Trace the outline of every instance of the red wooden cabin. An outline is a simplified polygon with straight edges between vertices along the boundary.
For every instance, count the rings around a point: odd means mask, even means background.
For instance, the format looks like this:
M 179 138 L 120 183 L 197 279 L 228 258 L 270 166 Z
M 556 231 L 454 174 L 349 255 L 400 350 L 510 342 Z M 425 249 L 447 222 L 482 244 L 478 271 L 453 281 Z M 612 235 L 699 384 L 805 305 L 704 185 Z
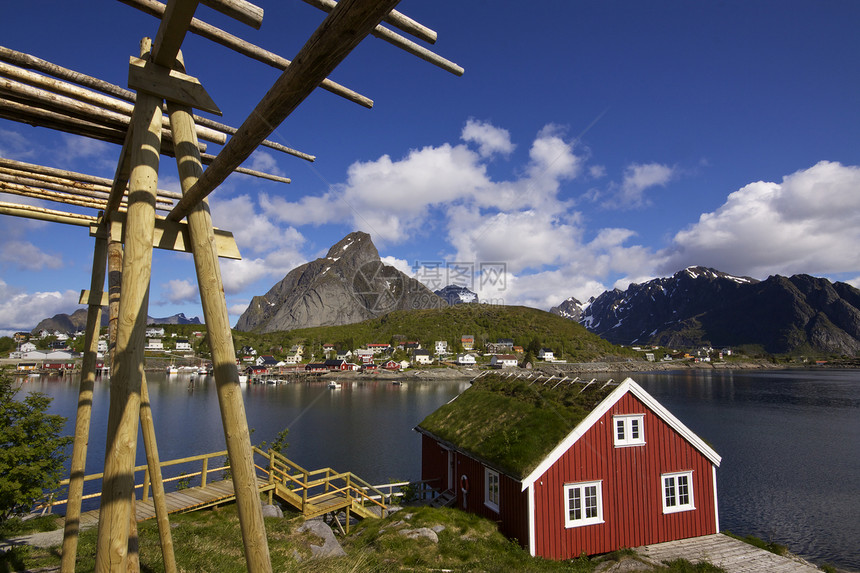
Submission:
M 422 480 L 433 480 L 454 493 L 456 506 L 496 521 L 503 534 L 517 541 L 533 555 L 553 559 L 564 559 L 719 532 L 716 475 L 721 457 L 630 378 L 619 384 L 605 382 L 509 380 L 496 376 L 477 379 L 464 393 L 429 416 L 415 429 L 422 433 Z

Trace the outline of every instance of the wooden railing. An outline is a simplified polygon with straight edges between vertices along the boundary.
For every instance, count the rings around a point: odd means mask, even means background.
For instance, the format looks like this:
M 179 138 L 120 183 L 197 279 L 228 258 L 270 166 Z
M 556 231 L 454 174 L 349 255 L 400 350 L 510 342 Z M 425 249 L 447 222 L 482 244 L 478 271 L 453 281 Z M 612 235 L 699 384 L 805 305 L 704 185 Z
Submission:
M 200 462 L 200 471 L 183 472 L 171 477 L 163 478 L 163 482 L 167 484 L 178 481 L 178 489 L 191 486 L 191 479 L 200 477 L 200 483 L 195 485 L 205 486 L 209 479 L 209 475 L 215 472 L 230 470 L 226 462 L 227 450 L 161 462 L 159 466 L 163 468 Z M 148 499 L 151 485 L 148 465 L 140 465 L 133 469 L 134 475 L 143 472 L 143 478 L 141 484 L 135 483 L 135 490 L 142 489 L 141 500 Z M 51 512 L 53 507 L 66 504 L 68 499 L 54 499 L 58 492 L 53 492 L 47 501 L 37 507 L 45 512 Z M 84 476 L 84 483 L 102 479 L 104 474 L 99 473 Z M 101 491 L 82 496 L 82 500 L 93 499 L 101 496 Z M 66 488 L 71 480 L 66 479 L 59 482 L 59 488 Z M 214 458 L 221 458 L 221 463 L 210 464 L 210 460 Z
M 337 472 L 331 468 L 326 468 L 310 471 L 271 449 L 267 452 L 254 447 L 254 453 L 265 459 L 264 465 L 256 464 L 259 477 L 265 479 L 267 483 L 278 487 L 281 494 L 296 496 L 294 503 L 300 500 L 299 509 L 307 515 L 312 512 L 314 506 L 333 496 L 344 496 L 347 503 L 360 508 L 377 507 L 383 517 L 387 511 L 387 501 L 390 497 L 351 472 Z
M 404 496 L 404 489 L 412 488 L 412 498 L 425 499 L 432 494 L 433 488 L 426 482 L 398 482 L 374 486 L 350 472 L 338 472 L 329 467 L 310 471 L 272 450 L 266 451 L 253 447 L 254 459 L 260 491 L 268 494 L 271 502 L 273 495 L 279 496 L 307 515 L 322 511 L 332 503 L 350 507 L 355 511 L 370 516 L 372 507 L 381 517 L 386 514 L 388 505 L 393 499 Z M 229 477 L 230 468 L 227 450 L 160 462 L 160 468 L 174 468 L 185 465 L 192 465 L 187 471 L 169 471 L 170 477 L 162 478 L 165 484 L 175 483 L 174 489 L 179 490 L 195 486 L 205 486 L 209 483 Z M 148 465 L 141 465 L 134 468 L 134 474 L 143 473 L 142 482 L 135 485 L 135 490 L 141 489 L 139 500 L 147 500 L 150 496 L 151 483 Z M 59 494 L 55 491 L 39 508 L 48 513 L 55 507 L 66 504 L 68 499 L 54 499 Z M 103 473 L 84 476 L 84 483 L 102 479 Z M 98 498 L 101 492 L 84 495 L 82 500 Z M 61 489 L 68 486 L 69 478 L 60 482 Z M 214 472 L 223 472 L 213 479 Z

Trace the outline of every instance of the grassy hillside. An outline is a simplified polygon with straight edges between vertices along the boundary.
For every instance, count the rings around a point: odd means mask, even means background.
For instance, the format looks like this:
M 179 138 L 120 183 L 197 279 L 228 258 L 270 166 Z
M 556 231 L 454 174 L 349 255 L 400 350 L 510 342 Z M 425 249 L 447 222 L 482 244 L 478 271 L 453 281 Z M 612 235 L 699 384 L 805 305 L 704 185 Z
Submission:
M 447 340 L 451 350 L 456 351 L 461 335 L 474 335 L 476 348 L 482 348 L 486 342 L 495 342 L 501 338 L 513 338 L 514 344 L 528 348 L 531 344 L 553 349 L 557 356 L 563 356 L 569 361 L 589 361 L 611 355 L 633 356 L 637 353 L 614 345 L 589 332 L 579 324 L 544 311 L 527 307 L 463 304 L 444 308 L 392 312 L 382 317 L 350 325 L 331 327 L 320 327 L 265 334 L 234 332 L 236 347 L 248 344 L 262 351 L 273 351 L 279 347 L 287 349 L 294 343 L 303 342 L 314 347 L 330 342 L 341 348 L 353 349 L 368 343 L 395 343 L 401 341 L 419 341 L 426 347 L 431 347 L 436 340 Z

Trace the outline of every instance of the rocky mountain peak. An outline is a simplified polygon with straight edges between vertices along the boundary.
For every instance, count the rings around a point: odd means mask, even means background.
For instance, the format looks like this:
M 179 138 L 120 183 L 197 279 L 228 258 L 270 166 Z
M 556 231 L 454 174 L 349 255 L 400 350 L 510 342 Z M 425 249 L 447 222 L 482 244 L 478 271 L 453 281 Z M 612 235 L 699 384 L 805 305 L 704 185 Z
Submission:
M 382 263 L 378 251 L 367 233 L 354 231 L 332 246 L 325 257 L 317 259 L 294 269 L 264 295 L 254 297 L 236 325 L 237 330 L 269 332 L 320 326 L 331 326 L 358 322 L 383 315 L 391 311 L 444 307 L 447 303 L 415 279 L 407 276 L 392 266 Z

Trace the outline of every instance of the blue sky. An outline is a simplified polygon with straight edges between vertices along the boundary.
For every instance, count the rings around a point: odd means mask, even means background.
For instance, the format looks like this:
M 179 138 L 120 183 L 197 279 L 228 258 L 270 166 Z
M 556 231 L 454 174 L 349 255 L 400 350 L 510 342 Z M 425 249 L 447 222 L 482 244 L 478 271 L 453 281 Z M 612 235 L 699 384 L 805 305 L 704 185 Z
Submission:
M 602 2 L 403 1 L 397 9 L 439 32 L 434 50 L 466 68 L 458 78 L 374 38 L 367 38 L 331 78 L 375 100 L 371 111 L 318 89 L 270 138 L 318 157 L 313 164 L 266 149 L 245 162 L 292 178 L 290 186 L 234 174 L 210 198 L 216 225 L 234 232 L 244 260 L 222 263 L 228 305 L 234 323 L 253 295 L 264 293 L 295 266 L 324 255 L 329 247 L 354 229 L 369 232 L 384 259 L 433 286 L 448 282 L 466 283 L 486 301 L 548 308 L 573 295 L 583 301 L 608 289 L 671 274 L 692 264 L 762 279 L 772 274 L 807 273 L 860 285 L 860 88 L 854 58 L 860 51 L 860 4 L 850 1 Z M 0 7 L 1 44 L 124 86 L 139 37 L 156 34 L 157 20 L 115 1 L 28 1 Z M 75 310 L 79 290 L 89 286 L 92 241 L 84 229 L 4 217 L 0 226 L 0 332 L 29 329 L 43 317 Z M 221 121 L 237 127 L 278 76 L 278 71 L 191 35 L 183 46 L 189 73 L 198 77 L 225 114 Z M 0 156 L 109 177 L 113 176 L 119 147 L 0 119 Z M 260 3 L 267 13 L 258 32 L 200 6 L 197 16 L 291 59 L 322 19 L 322 13 L 296 0 Z M 191 255 L 155 251 L 149 315 L 201 315 Z M 160 188 L 179 189 L 172 158 L 162 157 Z M 469 278 L 457 272 L 463 269 L 485 270 Z

